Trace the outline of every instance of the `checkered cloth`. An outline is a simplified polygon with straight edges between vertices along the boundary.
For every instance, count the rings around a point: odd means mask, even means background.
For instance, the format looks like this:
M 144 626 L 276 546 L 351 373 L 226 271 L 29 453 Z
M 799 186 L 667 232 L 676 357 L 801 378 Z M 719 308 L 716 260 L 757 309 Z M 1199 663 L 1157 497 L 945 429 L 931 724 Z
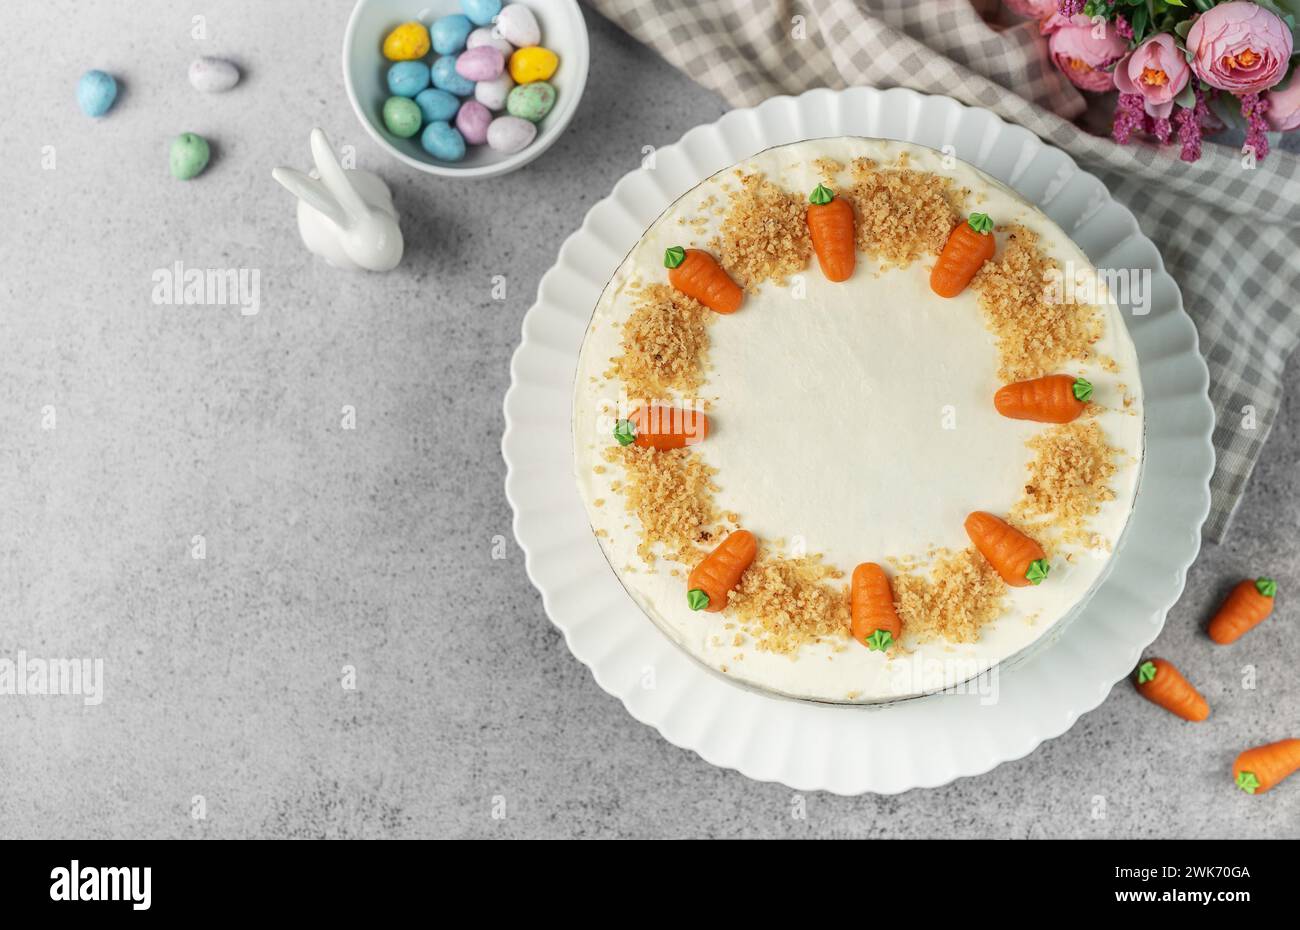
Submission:
M 1206 142 L 1201 160 L 1190 165 L 1177 160 L 1177 147 L 1121 146 L 1072 124 L 1088 110 L 1083 96 L 1052 67 L 1035 21 L 998 26 L 998 3 L 980 0 L 786 0 L 588 0 L 596 9 L 662 54 L 671 63 L 736 106 L 754 105 L 775 94 L 796 94 L 817 86 L 904 86 L 986 108 L 1071 154 L 1106 183 L 1115 197 L 1128 206 L 1160 250 L 1198 327 L 1211 378 L 1210 393 L 1217 417 L 1214 439 L 1218 457 L 1205 536 L 1221 541 L 1279 409 L 1284 365 L 1300 339 L 1300 262 L 1294 258 L 1300 237 L 1300 158 L 1277 150 L 1255 169 L 1246 170 L 1238 150 Z

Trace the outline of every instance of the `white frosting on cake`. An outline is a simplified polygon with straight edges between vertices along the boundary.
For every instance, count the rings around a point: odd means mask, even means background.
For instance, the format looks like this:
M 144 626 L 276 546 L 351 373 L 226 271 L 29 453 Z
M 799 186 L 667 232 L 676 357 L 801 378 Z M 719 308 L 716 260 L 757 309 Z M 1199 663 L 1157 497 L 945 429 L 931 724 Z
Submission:
M 711 401 L 712 433 L 691 451 L 718 469 L 716 502 L 766 543 L 784 539 L 787 554 L 821 553 L 848 576 L 857 563 L 968 546 L 962 522 L 972 509 L 1004 514 L 1021 494 L 1031 453 L 1024 443 L 1046 425 L 1003 418 L 992 406 L 1000 360 L 973 288 L 947 301 L 929 290 L 930 256 L 902 269 L 881 270 L 875 260 L 859 251 L 857 271 L 847 283 L 828 283 L 815 263 L 784 287 L 768 283 L 747 296 L 741 310 L 710 325 L 710 370 L 701 396 Z M 573 405 L 576 479 L 601 544 L 630 594 L 662 630 L 700 661 L 734 679 L 787 696 L 830 701 L 873 702 L 914 696 L 965 681 L 1026 649 L 1069 615 L 1101 578 L 1128 519 L 1138 479 L 1144 427 L 1136 355 L 1117 306 L 1103 303 L 1104 334 L 1094 349 L 1116 367 L 1080 366 L 1105 410 L 1096 417 L 1110 444 L 1121 451 L 1110 485 L 1116 494 L 1088 524 L 1104 543 L 1100 548 L 1061 545 L 1043 585 L 1010 589 L 1004 616 L 983 628 L 977 643 L 915 642 L 906 632 L 892 658 L 848 640 L 804 646 L 795 656 L 760 651 L 749 637 L 738 647 L 730 614 L 690 611 L 685 600 L 684 568 L 663 559 L 648 567 L 637 553 L 641 528 L 612 484 L 622 480 L 621 468 L 604 463 L 622 385 L 603 376 L 620 351 L 620 325 L 634 308 L 628 285 L 666 280 L 661 258 L 668 245 L 706 246 L 721 218 L 700 207 L 711 196 L 722 206 L 737 177 L 727 168 L 684 196 L 656 221 L 618 269 L 596 308 L 579 360 Z M 788 191 L 807 192 L 822 179 L 812 162 L 826 157 L 845 165 L 862 156 L 890 166 L 906 151 L 909 167 L 947 175 L 970 192 L 969 209 L 992 214 L 1001 228 L 1017 222 L 1037 233 L 1044 253 L 1077 269 L 1092 269 L 1083 253 L 1053 222 L 1014 192 L 963 162 L 946 168 L 940 154 L 916 145 L 842 137 L 771 148 L 736 167 L 760 172 Z M 707 227 L 690 224 L 704 213 L 711 217 Z

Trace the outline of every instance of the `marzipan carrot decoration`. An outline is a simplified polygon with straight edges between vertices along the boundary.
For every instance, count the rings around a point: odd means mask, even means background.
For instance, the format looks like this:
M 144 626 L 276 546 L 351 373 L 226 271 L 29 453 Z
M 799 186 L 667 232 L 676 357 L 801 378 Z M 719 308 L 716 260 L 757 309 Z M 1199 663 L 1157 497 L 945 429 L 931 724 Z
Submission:
M 1007 584 L 1018 587 L 1039 584 L 1047 577 L 1050 567 L 1044 551 L 1037 542 L 999 518 L 986 512 L 976 511 L 967 516 L 964 526 L 970 538 L 978 550 L 989 562 Z
M 1232 643 L 1259 624 L 1271 614 L 1277 589 L 1276 583 L 1272 578 L 1260 577 L 1254 580 L 1243 580 L 1235 587 L 1211 621 L 1207 632 L 1214 642 L 1224 645 Z
M 820 183 L 809 196 L 810 205 L 807 209 L 806 221 L 813 247 L 824 276 L 832 282 L 843 282 L 852 276 L 856 262 L 856 246 L 853 208 L 849 202 L 835 197 L 833 192 Z
M 657 405 L 634 409 L 628 419 L 617 420 L 613 435 L 622 446 L 633 445 L 660 450 L 677 449 L 703 441 L 709 433 L 709 420 L 703 412 Z
M 994 406 L 1001 415 L 1010 418 L 1060 424 L 1073 421 L 1083 412 L 1093 393 L 1093 385 L 1082 377 L 1076 378 L 1069 375 L 1049 375 L 1043 377 L 1008 384 L 997 391 L 994 398 Z
M 685 249 L 679 246 L 667 248 L 663 264 L 669 269 L 668 278 L 672 287 L 718 313 L 729 314 L 739 309 L 743 299 L 743 291 L 709 253 L 696 249 Z
M 901 621 L 895 609 L 891 585 L 883 568 L 875 563 L 867 562 L 857 566 L 852 574 L 850 591 L 851 631 L 853 638 L 872 650 L 885 651 L 897 641 L 901 631 Z
M 992 233 L 993 221 L 987 214 L 974 213 L 953 230 L 932 272 L 930 281 L 932 290 L 941 297 L 949 298 L 957 296 L 965 289 L 983 264 L 995 255 L 996 245 Z
M 1206 700 L 1173 665 L 1163 659 L 1156 658 L 1145 661 L 1139 666 L 1136 682 L 1137 692 L 1149 700 L 1185 720 L 1195 722 L 1204 721 L 1209 715 L 1210 709 Z
M 688 604 L 692 610 L 720 611 L 727 606 L 729 594 L 738 584 L 743 574 L 753 562 L 757 552 L 757 542 L 753 534 L 745 530 L 736 530 L 730 534 L 690 572 L 687 580 L 688 590 Z
M 1300 739 L 1287 739 L 1246 750 L 1238 756 L 1233 765 L 1233 775 L 1235 784 L 1248 794 L 1263 793 L 1300 769 Z

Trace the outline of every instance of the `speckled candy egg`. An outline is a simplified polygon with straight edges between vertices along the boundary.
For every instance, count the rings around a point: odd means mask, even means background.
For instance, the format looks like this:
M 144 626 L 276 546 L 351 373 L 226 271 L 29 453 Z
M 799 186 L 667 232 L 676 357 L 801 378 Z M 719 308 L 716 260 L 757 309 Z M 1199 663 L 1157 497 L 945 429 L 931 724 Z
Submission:
M 428 124 L 421 135 L 421 145 L 427 153 L 436 158 L 446 161 L 459 161 L 465 157 L 465 141 L 460 132 L 444 121 L 436 121 Z
M 456 58 L 456 72 L 468 80 L 476 82 L 494 79 L 504 72 L 505 60 L 500 51 L 490 46 L 482 46 L 467 50 Z
M 414 99 L 420 109 L 425 122 L 433 122 L 437 121 L 450 122 L 455 116 L 461 104 L 460 99 L 445 91 L 434 88 L 429 88 L 419 93 Z
M 97 118 L 106 114 L 115 101 L 117 94 L 117 83 L 111 75 L 99 70 L 91 70 L 82 75 L 78 83 L 76 95 L 79 106 L 86 115 Z
M 465 48 L 467 38 L 474 27 L 470 20 L 462 14 L 452 14 L 434 21 L 430 28 L 430 35 L 434 51 L 440 55 L 450 55 L 458 53 Z
M 430 48 L 430 37 L 427 29 L 421 22 L 411 21 L 400 25 L 390 32 L 383 41 L 382 50 L 385 57 L 393 61 L 416 60 L 427 54 Z
M 206 168 L 210 159 L 210 146 L 204 138 L 196 134 L 187 132 L 175 138 L 172 143 L 169 155 L 169 167 L 173 176 L 180 180 L 188 180 L 194 178 Z
M 483 105 L 475 100 L 467 100 L 462 105 L 456 116 L 455 126 L 468 144 L 481 145 L 487 141 L 488 129 L 493 120 L 492 113 Z
M 456 56 L 447 55 L 437 59 L 431 67 L 431 77 L 434 87 L 459 96 L 468 96 L 474 93 L 474 83 L 458 74 L 456 70 Z
M 494 150 L 504 154 L 513 154 L 526 148 L 534 139 L 537 131 L 534 123 L 508 115 L 495 118 L 488 128 L 487 143 Z
M 468 18 L 477 25 L 482 26 L 490 24 L 495 16 L 501 12 L 502 6 L 501 0 L 461 0 L 461 7 Z
M 201 56 L 192 61 L 188 70 L 188 77 L 193 87 L 201 92 L 208 93 L 220 93 L 232 89 L 240 80 L 240 71 L 234 63 L 226 59 L 208 56 Z
M 517 3 L 506 4 L 498 15 L 496 27 L 501 36 L 517 47 L 537 45 L 541 40 L 541 31 L 533 12 L 527 7 Z
M 514 46 L 498 33 L 493 27 L 483 27 L 472 31 L 467 40 L 467 48 L 471 49 L 484 46 L 490 46 L 498 49 L 507 61 L 514 50 Z
M 430 86 L 430 69 L 419 61 L 399 61 L 391 65 L 387 73 L 387 85 L 391 95 L 413 98 Z
M 517 84 L 525 84 L 537 81 L 547 81 L 553 76 L 558 66 L 558 56 L 550 50 L 539 46 L 531 46 L 517 49 L 512 55 L 509 62 L 509 72 Z
M 551 111 L 556 99 L 556 91 L 552 85 L 544 81 L 539 81 L 515 87 L 508 95 L 506 109 L 509 114 L 535 123 L 541 120 Z
M 382 116 L 384 124 L 392 134 L 401 138 L 409 138 L 419 132 L 422 121 L 421 109 L 411 99 L 401 96 L 394 96 L 387 99 L 383 105 Z
M 475 86 L 474 96 L 477 101 L 493 111 L 499 111 L 505 108 L 509 94 L 516 85 L 508 73 L 503 73 L 493 80 L 478 82 Z

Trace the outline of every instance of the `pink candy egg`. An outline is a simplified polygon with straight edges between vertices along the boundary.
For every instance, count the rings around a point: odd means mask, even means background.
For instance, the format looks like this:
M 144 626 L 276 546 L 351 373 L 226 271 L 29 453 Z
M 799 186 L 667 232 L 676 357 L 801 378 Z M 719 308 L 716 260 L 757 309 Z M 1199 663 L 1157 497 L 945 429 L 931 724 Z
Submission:
M 455 70 L 461 77 L 474 82 L 491 80 L 499 76 L 504 70 L 505 60 L 500 50 L 490 45 L 484 45 L 462 52 L 456 60 Z
M 482 104 L 475 100 L 466 100 L 461 106 L 456 116 L 455 126 L 467 143 L 477 145 L 485 143 L 488 138 L 488 129 L 493 119 L 492 113 Z

